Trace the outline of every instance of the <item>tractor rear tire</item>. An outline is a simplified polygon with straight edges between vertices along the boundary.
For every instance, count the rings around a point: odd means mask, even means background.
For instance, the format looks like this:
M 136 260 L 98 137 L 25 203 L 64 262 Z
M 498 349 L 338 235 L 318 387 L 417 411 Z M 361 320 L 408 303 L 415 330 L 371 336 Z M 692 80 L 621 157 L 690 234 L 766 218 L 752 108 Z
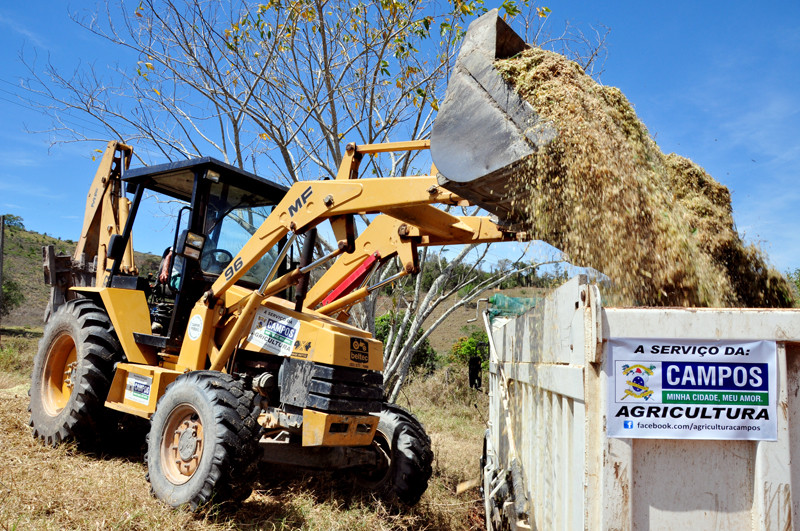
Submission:
M 432 473 L 432 465 L 433 454 L 431 448 L 431 442 L 422 425 L 411 413 L 394 404 L 384 404 L 373 445 L 385 458 L 384 467 L 357 475 L 356 481 L 359 485 L 372 490 L 390 501 L 399 501 L 408 506 L 417 504 L 427 488 L 429 479 Z
M 180 376 L 169 386 L 157 404 L 148 438 L 146 460 L 151 491 L 154 496 L 173 507 L 187 506 L 194 510 L 210 502 L 219 503 L 230 500 L 244 500 L 250 494 L 257 464 L 258 439 L 261 429 L 257 421 L 259 411 L 252 392 L 239 380 L 228 374 L 211 371 L 195 371 Z
M 115 417 L 104 405 L 112 380 L 115 362 L 122 358 L 121 349 L 110 320 L 104 309 L 89 299 L 77 299 L 66 302 L 52 316 L 45 327 L 34 362 L 31 381 L 29 411 L 33 436 L 52 446 L 74 439 L 81 445 L 90 448 L 96 445 Z

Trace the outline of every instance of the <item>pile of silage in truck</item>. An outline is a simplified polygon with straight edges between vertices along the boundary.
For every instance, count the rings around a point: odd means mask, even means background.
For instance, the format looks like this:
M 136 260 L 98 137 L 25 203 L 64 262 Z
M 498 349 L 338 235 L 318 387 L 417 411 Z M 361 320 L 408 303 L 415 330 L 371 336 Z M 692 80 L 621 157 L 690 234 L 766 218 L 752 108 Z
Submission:
M 576 64 L 555 53 L 533 48 L 513 58 L 497 62 L 496 67 L 543 119 L 553 122 L 558 131 L 558 137 L 524 162 L 522 170 L 507 184 L 517 194 L 512 208 L 538 239 L 545 240 L 568 254 L 571 262 L 600 270 L 612 280 L 610 303 L 622 305 L 724 307 L 787 307 L 793 305 L 793 292 L 784 277 L 769 266 L 758 248 L 744 243 L 734 227 L 729 191 L 691 161 L 673 154 L 664 156 L 619 89 L 598 85 Z

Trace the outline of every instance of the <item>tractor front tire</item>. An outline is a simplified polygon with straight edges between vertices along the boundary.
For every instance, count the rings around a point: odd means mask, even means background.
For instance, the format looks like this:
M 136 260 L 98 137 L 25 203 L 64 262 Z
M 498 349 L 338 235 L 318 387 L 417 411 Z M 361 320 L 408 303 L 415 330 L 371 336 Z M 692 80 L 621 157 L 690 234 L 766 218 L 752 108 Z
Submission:
M 95 445 L 113 417 L 111 413 L 104 405 L 111 383 L 115 362 L 121 359 L 121 349 L 109 318 L 104 309 L 89 299 L 77 299 L 65 303 L 52 316 L 45 327 L 34 362 L 31 382 L 29 412 L 33 436 L 52 446 L 68 440 L 75 440 L 81 445 L 91 447 Z
M 432 458 L 431 441 L 420 422 L 409 412 L 395 404 L 385 404 L 380 414 L 379 422 L 373 445 L 384 457 L 384 465 L 375 470 L 365 471 L 357 476 L 357 483 L 361 486 L 372 490 L 390 501 L 397 500 L 408 506 L 416 505 L 427 488 L 429 479 L 432 473 Z
M 260 426 L 257 421 L 258 413 L 253 392 L 245 388 L 241 381 L 228 374 L 210 371 L 195 371 L 179 376 L 168 388 L 159 400 L 151 422 L 146 459 L 151 490 L 154 496 L 173 507 L 187 506 L 194 510 L 210 502 L 219 503 L 232 499 L 242 500 L 249 496 L 256 464 Z

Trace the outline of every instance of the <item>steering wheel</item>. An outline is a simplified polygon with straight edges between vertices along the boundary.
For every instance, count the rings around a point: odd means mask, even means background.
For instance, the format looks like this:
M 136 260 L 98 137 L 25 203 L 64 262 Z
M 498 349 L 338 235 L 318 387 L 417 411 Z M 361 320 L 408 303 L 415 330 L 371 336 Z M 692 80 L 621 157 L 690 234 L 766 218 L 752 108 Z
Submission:
M 228 264 L 232 261 L 233 257 L 232 253 L 224 249 L 216 248 L 208 251 L 204 251 L 201 257 L 201 267 L 204 272 L 212 274 L 220 274 Z

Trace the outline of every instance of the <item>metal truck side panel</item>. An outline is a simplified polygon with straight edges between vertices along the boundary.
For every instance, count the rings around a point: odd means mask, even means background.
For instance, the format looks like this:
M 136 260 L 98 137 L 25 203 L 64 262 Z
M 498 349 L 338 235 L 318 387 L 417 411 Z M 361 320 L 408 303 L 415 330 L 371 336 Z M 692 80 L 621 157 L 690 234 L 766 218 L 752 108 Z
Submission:
M 530 509 L 529 523 L 533 529 L 576 529 L 584 527 L 583 501 L 585 494 L 582 477 L 585 466 L 585 453 L 583 437 L 586 414 L 583 380 L 583 340 L 577 343 L 571 334 L 572 324 L 578 322 L 583 331 L 583 310 L 581 306 L 579 284 L 577 278 L 558 290 L 561 295 L 548 297 L 529 313 L 494 328 L 490 374 L 490 434 L 500 462 L 505 469 L 511 465 L 507 458 L 511 446 L 516 448 L 516 457 L 521 465 L 523 483 Z M 502 382 L 506 385 L 509 407 L 505 410 L 498 399 Z M 515 441 L 509 441 L 506 435 L 513 432 Z
M 800 310 L 617 308 L 602 308 L 598 289 L 579 277 L 550 293 L 536 308 L 513 320 L 496 319 L 492 326 L 490 381 L 489 450 L 499 469 L 496 478 L 511 470 L 512 457 L 518 460 L 527 509 L 519 525 L 538 529 L 789 529 L 800 512 L 800 492 L 792 494 L 792 480 L 800 477 L 800 415 L 797 408 L 800 385 Z M 615 439 L 606 437 L 606 419 L 609 371 L 607 339 L 613 337 L 760 340 L 777 341 L 778 394 L 778 441 Z M 507 393 L 508 411 L 502 407 L 501 393 Z

